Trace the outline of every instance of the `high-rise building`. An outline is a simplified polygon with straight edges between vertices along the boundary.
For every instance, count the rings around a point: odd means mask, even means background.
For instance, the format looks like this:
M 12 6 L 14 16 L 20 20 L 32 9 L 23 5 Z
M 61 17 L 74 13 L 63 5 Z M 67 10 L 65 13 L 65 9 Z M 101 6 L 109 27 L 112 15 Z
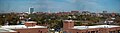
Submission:
M 34 8 L 29 8 L 29 14 L 32 14 L 34 12 Z
M 103 13 L 107 13 L 107 11 L 103 11 Z

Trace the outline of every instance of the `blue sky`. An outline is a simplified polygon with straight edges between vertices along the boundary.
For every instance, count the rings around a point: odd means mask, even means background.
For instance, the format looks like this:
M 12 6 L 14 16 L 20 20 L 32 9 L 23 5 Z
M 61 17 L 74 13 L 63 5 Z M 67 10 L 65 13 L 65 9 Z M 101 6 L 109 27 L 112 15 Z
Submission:
M 0 12 L 28 12 L 28 11 L 30 7 L 34 7 L 35 8 L 35 12 L 49 12 L 47 11 L 54 12 L 61 12 L 65 11 L 65 12 L 73 10 L 77 10 L 82 11 L 84 10 L 92 12 L 99 12 L 97 13 L 104 11 L 104 10 L 110 12 L 117 12 L 117 14 L 120 10 L 120 0 L 0 0 Z

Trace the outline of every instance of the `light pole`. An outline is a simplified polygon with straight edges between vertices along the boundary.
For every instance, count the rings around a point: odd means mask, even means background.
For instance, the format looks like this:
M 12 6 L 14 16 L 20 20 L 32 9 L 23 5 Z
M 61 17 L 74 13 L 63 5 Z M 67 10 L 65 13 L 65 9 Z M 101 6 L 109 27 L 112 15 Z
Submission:
M 6 18 L 5 17 L 7 16 L 4 15 L 2 16 L 4 20 L 4 25 L 8 25 L 7 21 L 6 23 Z

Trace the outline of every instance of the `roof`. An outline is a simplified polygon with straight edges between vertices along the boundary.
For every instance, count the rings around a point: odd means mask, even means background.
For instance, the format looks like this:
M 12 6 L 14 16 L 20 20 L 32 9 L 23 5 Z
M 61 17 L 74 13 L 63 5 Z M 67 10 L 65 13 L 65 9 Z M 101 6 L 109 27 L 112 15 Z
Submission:
M 79 30 L 86 29 L 97 28 L 111 28 L 116 27 L 120 27 L 120 26 L 112 25 L 97 25 L 95 26 L 74 26 L 73 30 L 74 29 L 81 29 Z
M 38 23 L 33 21 L 27 21 L 29 22 L 24 22 L 27 23 Z
M 2 28 L 0 28 L 0 33 L 3 32 L 16 32 L 16 31 L 8 29 Z
M 63 20 L 69 22 L 75 22 L 72 20 Z
M 45 26 L 36 26 L 38 25 L 30 27 L 26 27 L 25 25 L 10 25 L 8 26 L 1 26 L 1 28 L 12 29 L 19 29 L 30 28 L 48 28 Z

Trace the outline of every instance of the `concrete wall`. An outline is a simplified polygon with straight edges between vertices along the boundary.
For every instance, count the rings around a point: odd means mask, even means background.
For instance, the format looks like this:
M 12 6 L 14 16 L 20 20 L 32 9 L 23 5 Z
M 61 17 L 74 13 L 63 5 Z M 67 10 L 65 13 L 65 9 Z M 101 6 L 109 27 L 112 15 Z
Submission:
M 30 29 L 15 29 L 17 32 L 22 33 L 48 33 L 48 29 L 46 28 L 32 28 Z
M 118 33 L 119 32 L 120 33 L 120 27 L 116 27 L 114 28 L 99 28 L 87 29 L 82 30 L 76 29 L 71 29 L 63 30 L 64 32 L 71 33 L 69 32 L 74 33 L 78 33 L 76 32 L 81 33 L 89 33 L 87 32 L 94 33 L 98 33 L 96 32 L 101 33 L 110 33 L 110 32 L 114 33 Z

